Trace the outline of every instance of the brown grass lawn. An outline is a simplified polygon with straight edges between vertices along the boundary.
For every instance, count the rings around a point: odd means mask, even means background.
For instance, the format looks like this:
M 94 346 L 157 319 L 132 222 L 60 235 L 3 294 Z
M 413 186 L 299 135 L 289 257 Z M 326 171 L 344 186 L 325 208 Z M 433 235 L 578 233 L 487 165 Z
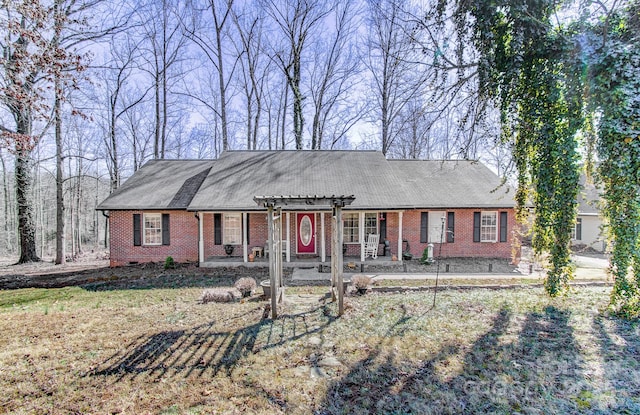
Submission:
M 498 413 L 555 414 L 578 413 L 640 413 L 640 326 L 604 315 L 610 287 L 579 287 L 567 298 L 550 300 L 540 288 L 448 290 L 439 292 L 435 309 L 431 309 L 432 293 L 376 294 L 348 298 L 346 315 L 336 318 L 336 305 L 323 299 L 324 287 L 292 288 L 276 322 L 264 317 L 266 302 L 256 297 L 232 304 L 198 303 L 202 288 L 152 288 L 96 290 L 86 286 L 56 289 L 0 290 L 0 412 L 13 413 L 179 414 L 222 413 L 361 414 Z

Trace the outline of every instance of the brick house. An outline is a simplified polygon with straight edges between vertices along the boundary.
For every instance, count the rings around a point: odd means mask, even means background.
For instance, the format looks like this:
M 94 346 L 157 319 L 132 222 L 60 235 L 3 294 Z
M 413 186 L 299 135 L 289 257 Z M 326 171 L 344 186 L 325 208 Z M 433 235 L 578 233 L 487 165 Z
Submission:
M 485 166 L 476 161 L 454 160 L 443 161 L 387 160 L 381 152 L 371 151 L 228 151 L 215 160 L 154 160 L 147 163 L 97 207 L 109 215 L 111 266 L 140 262 L 163 261 L 168 255 L 178 262 L 198 261 L 204 267 L 211 258 L 229 258 L 224 247 L 233 246 L 232 259 L 246 262 L 250 253 L 263 247 L 268 237 L 266 209 L 255 202 L 254 197 L 260 195 L 354 195 L 355 201 L 343 210 L 344 249 L 347 255 L 365 261 L 364 250 L 366 235 L 373 232 L 381 237 L 379 255 L 399 254 L 409 244 L 412 253 L 419 257 L 430 242 L 445 257 L 478 257 L 507 259 L 512 257 L 512 234 L 515 225 L 513 191 Z M 319 262 L 328 261 L 330 256 L 331 210 L 328 206 L 283 206 L 283 238 L 286 262 L 301 258 L 312 258 Z

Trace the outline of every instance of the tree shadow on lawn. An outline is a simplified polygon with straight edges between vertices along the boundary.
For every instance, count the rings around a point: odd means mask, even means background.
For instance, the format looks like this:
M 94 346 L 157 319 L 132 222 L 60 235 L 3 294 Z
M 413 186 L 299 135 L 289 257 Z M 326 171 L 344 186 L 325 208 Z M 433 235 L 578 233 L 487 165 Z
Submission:
M 620 319 L 600 316 L 596 316 L 593 321 L 593 327 L 599 343 L 601 363 L 604 371 L 604 383 L 602 388 L 607 394 L 609 401 L 605 403 L 607 412 L 635 414 L 640 413 L 640 324 L 636 322 L 631 322 Z
M 579 395 L 589 390 L 583 376 L 583 363 L 573 336 L 573 330 L 568 324 L 569 313 L 553 307 L 547 307 L 543 313 L 528 313 L 516 340 L 508 343 L 508 330 L 512 317 L 508 309 L 502 309 L 493 320 L 491 329 L 470 346 L 446 344 L 430 359 L 418 367 L 400 367 L 392 350 L 387 351 L 381 343 L 367 357 L 356 364 L 348 374 L 331 386 L 318 414 L 351 413 L 505 413 L 521 412 L 530 413 L 576 413 L 582 410 Z M 456 369 L 456 361 L 462 363 Z
M 231 321 L 243 316 L 238 316 L 222 322 L 202 324 L 187 330 L 163 331 L 147 336 L 139 336 L 124 348 L 110 357 L 87 375 L 96 376 L 115 376 L 114 383 L 143 374 L 151 378 L 205 376 L 212 378 L 222 372 L 229 376 L 238 363 L 246 357 L 325 330 L 336 319 L 328 310 L 325 304 L 298 314 L 285 314 L 274 320 L 268 319 L 269 312 L 268 307 L 259 307 L 245 314 L 254 315 L 260 320 L 255 323 L 235 330 L 219 331 L 216 327 L 232 325 Z M 309 324 L 307 317 L 315 313 L 322 314 L 323 320 L 318 324 Z M 262 318 L 257 317 L 262 313 Z

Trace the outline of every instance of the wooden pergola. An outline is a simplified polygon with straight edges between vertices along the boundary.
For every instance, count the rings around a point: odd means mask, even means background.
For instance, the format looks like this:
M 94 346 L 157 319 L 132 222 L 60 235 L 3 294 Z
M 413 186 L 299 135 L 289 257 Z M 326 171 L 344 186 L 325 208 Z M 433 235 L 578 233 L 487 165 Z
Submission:
M 343 260 L 342 246 L 343 242 L 342 213 L 342 208 L 352 203 L 355 199 L 354 195 L 347 196 L 343 195 L 321 196 L 316 195 L 302 196 L 282 196 L 255 196 L 254 201 L 267 209 L 268 241 L 270 285 L 271 291 L 271 314 L 273 319 L 277 318 L 277 304 L 284 300 L 284 295 L 282 251 L 282 206 L 288 206 L 292 208 L 299 206 L 326 206 L 332 208 L 331 266 L 331 289 L 332 299 L 338 301 L 338 315 L 342 315 L 344 311 Z

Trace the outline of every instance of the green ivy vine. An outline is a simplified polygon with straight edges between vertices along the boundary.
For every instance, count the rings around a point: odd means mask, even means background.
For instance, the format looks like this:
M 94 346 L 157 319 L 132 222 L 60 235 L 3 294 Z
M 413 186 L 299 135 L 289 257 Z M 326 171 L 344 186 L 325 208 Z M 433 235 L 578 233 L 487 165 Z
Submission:
M 588 97 L 595 133 L 589 136 L 597 152 L 596 176 L 603 189 L 604 204 L 602 211 L 607 221 L 612 250 L 610 271 L 614 278 L 614 285 L 609 303 L 613 312 L 628 318 L 640 317 L 640 98 L 640 1 L 635 1 L 629 7 L 590 27 L 584 43 L 588 52 L 586 61 L 589 67 Z
M 570 259 L 570 236 L 576 217 L 581 162 L 589 175 L 593 174 L 603 190 L 603 214 L 606 220 L 612 249 L 610 271 L 615 279 L 610 301 L 611 309 L 626 318 L 640 317 L 640 0 L 632 0 L 617 10 L 602 10 L 606 3 L 583 0 L 578 9 L 588 11 L 571 22 L 560 22 L 557 13 L 564 3 L 548 0 L 502 0 L 473 2 L 458 0 L 440 0 L 436 8 L 436 22 L 445 22 L 443 15 L 451 10 L 456 30 L 458 59 L 461 67 L 468 56 L 477 54 L 478 96 L 500 109 L 503 140 L 513 142 L 513 154 L 518 176 L 518 188 L 516 193 L 517 217 L 523 221 L 533 212 L 533 246 L 535 254 L 550 253 L 550 265 L 544 287 L 552 297 L 566 292 L 575 271 Z M 578 151 L 580 145 L 588 155 L 582 162 Z
M 583 109 L 580 89 L 574 87 L 581 82 L 576 75 L 577 58 L 570 53 L 574 46 L 568 32 L 553 26 L 550 21 L 557 2 L 546 0 L 525 3 L 519 0 L 507 0 L 496 2 L 458 2 L 455 19 L 460 48 L 470 43 L 479 54 L 478 68 L 479 92 L 482 98 L 492 101 L 501 110 L 502 138 L 513 142 L 513 154 L 518 174 L 518 186 L 516 197 L 518 219 L 525 221 L 529 211 L 533 211 L 533 249 L 538 254 L 549 252 L 551 265 L 545 281 L 546 290 L 553 297 L 565 292 L 575 272 L 570 259 L 570 233 L 575 223 L 577 211 L 577 196 L 579 185 L 579 161 L 576 134 L 583 122 Z M 459 51 L 457 56 L 464 57 L 464 51 Z

